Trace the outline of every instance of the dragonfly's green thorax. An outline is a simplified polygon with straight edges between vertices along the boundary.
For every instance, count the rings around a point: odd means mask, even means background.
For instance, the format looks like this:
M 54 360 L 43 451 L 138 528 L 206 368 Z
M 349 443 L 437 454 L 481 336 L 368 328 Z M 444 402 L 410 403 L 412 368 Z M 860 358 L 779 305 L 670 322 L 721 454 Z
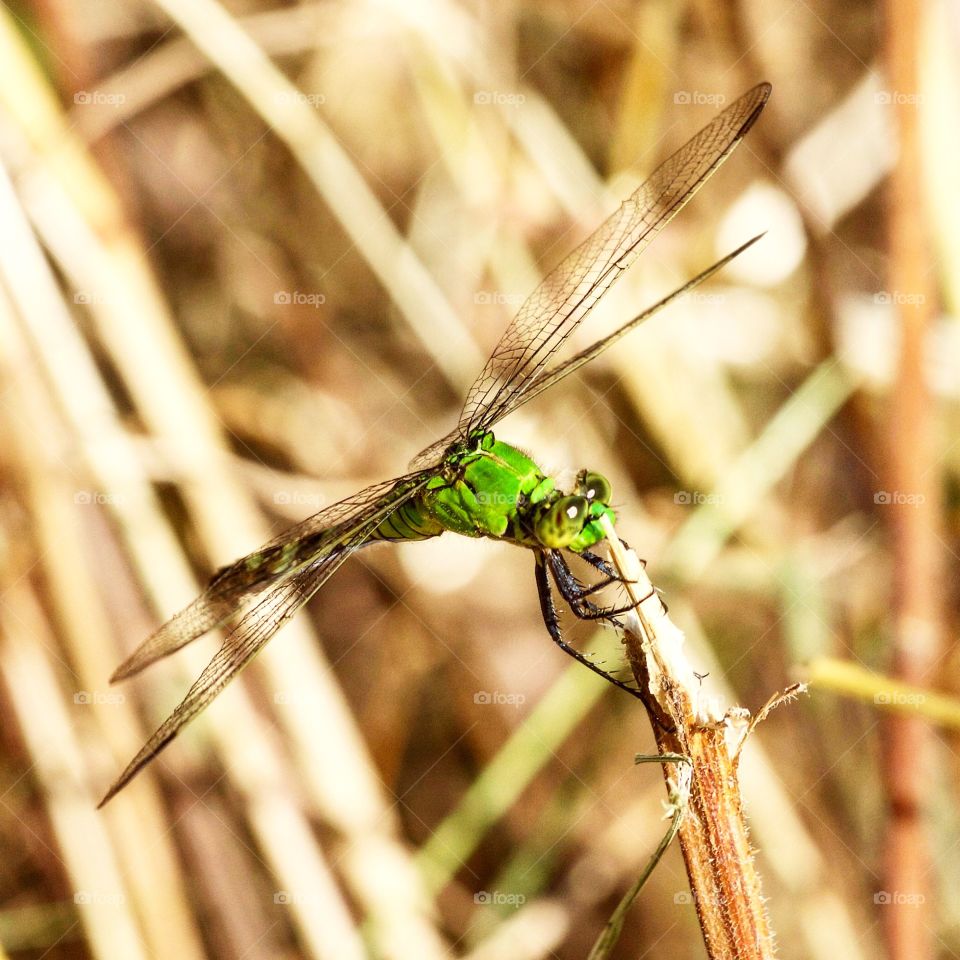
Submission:
M 610 486 L 596 474 L 581 473 L 575 493 L 567 494 L 557 489 L 554 479 L 548 476 L 523 452 L 483 431 L 449 454 L 422 492 L 393 513 L 377 530 L 376 539 L 401 540 L 426 539 L 448 530 L 465 536 L 503 539 L 529 547 L 564 548 L 579 552 L 603 539 L 599 521 L 603 513 L 615 520 L 608 503 Z

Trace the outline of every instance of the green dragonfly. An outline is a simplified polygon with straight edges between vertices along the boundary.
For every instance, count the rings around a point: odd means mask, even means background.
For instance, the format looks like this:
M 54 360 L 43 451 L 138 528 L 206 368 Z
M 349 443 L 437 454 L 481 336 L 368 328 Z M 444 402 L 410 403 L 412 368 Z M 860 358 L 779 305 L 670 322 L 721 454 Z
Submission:
M 323 510 L 215 574 L 202 594 L 141 644 L 115 672 L 111 681 L 124 680 L 211 630 L 232 622 L 221 646 L 181 702 L 136 755 L 102 799 L 101 806 L 116 794 L 253 659 L 275 632 L 311 598 L 350 555 L 371 543 L 423 540 L 447 532 L 501 540 L 532 550 L 543 617 L 552 639 L 567 653 L 631 694 L 640 694 L 565 642 L 549 579 L 578 618 L 612 621 L 621 610 L 599 607 L 588 596 L 617 579 L 610 566 L 590 549 L 603 539 L 600 517 L 613 517 L 610 485 L 601 474 L 581 470 L 572 491 L 564 491 L 524 453 L 493 436 L 493 425 L 604 351 L 631 330 L 722 268 L 760 237 L 751 240 L 601 340 L 563 362 L 549 362 L 607 290 L 722 163 L 756 121 L 770 94 L 770 85 L 760 84 L 735 101 L 668 159 L 599 228 L 559 264 L 521 306 L 467 396 L 456 428 L 418 455 L 406 475 L 374 485 Z M 597 568 L 605 579 L 588 588 L 570 570 L 564 550 Z

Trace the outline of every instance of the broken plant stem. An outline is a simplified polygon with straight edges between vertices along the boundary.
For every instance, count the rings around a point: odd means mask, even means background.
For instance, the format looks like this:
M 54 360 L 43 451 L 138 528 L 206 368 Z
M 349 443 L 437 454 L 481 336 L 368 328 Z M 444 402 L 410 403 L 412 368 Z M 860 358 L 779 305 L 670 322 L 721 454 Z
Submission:
M 682 632 L 671 622 L 638 557 L 621 543 L 607 517 L 602 520 L 612 558 L 636 611 L 621 617 L 628 660 L 649 709 L 669 789 L 671 782 L 667 767 L 668 757 L 685 756 L 690 762 L 690 791 L 686 812 L 677 826 L 693 899 L 710 960 L 770 960 L 775 946 L 761 895 L 761 885 L 747 831 L 737 773 L 736 755 L 748 714 L 740 708 L 721 714 L 715 705 L 701 699 L 700 680 L 684 654 Z

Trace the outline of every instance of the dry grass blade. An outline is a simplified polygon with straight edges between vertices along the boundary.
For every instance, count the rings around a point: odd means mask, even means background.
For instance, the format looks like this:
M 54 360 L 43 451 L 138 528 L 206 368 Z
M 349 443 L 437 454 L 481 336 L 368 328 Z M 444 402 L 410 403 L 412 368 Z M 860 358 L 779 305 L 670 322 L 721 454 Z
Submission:
M 124 219 L 106 182 L 63 126 L 62 116 L 5 23 L 5 68 L 19 77 L 17 98 L 8 103 L 34 151 L 31 168 L 44 174 L 23 178 L 28 207 L 40 231 L 66 271 L 96 304 L 93 313 L 117 366 L 158 435 L 167 438 L 169 455 L 189 481 L 184 487 L 199 527 L 210 540 L 212 553 L 228 557 L 242 540 L 247 545 L 266 539 L 266 530 L 232 477 L 208 403 L 184 357 L 135 237 L 118 226 Z M 373 773 L 365 766 L 363 745 L 305 627 L 288 630 L 284 658 L 264 658 L 275 667 L 274 682 L 287 692 L 293 707 L 280 713 L 296 732 L 294 739 L 315 756 L 315 730 L 327 730 L 326 747 L 337 756 L 322 765 L 311 764 L 313 801 L 345 836 L 348 850 L 343 862 L 351 883 L 398 955 L 430 956 L 441 949 L 420 905 L 414 870 L 391 837 L 392 818 L 387 814 Z M 87 464 L 99 490 L 108 490 L 127 546 L 159 609 L 170 610 L 197 589 L 148 491 L 147 480 L 128 440 L 111 419 L 111 406 L 101 381 L 62 307 L 39 310 L 27 303 L 26 320 L 46 322 L 31 333 L 88 459 Z M 235 695 L 213 723 L 236 785 L 248 796 L 250 817 L 281 890 L 295 888 L 296 877 L 315 876 L 314 889 L 330 889 L 323 879 L 323 858 L 294 798 L 272 799 L 272 817 L 259 816 L 258 796 L 284 780 L 281 766 L 255 725 L 251 708 Z M 288 904 L 306 939 L 322 949 L 329 927 L 315 903 L 293 895 Z M 384 892 L 383 867 L 364 853 L 371 849 L 391 853 L 388 862 L 401 896 Z M 299 823 L 300 844 L 288 845 L 289 823 Z M 334 929 L 351 928 L 350 920 L 333 924 Z M 183 658 L 199 671 L 197 657 Z M 332 900 L 322 905 L 343 912 Z
M 58 372 L 53 381 L 67 392 L 58 397 L 83 438 L 85 425 L 97 425 L 97 456 L 86 461 L 99 489 L 108 491 L 129 531 L 138 531 L 130 540 L 135 550 L 149 550 L 150 561 L 164 560 L 163 569 L 169 573 L 176 570 L 180 549 L 170 541 L 163 545 L 164 530 L 160 523 L 147 541 L 143 536 L 143 524 L 149 513 L 150 498 L 145 477 L 138 477 L 138 467 L 115 424 L 109 457 L 104 447 L 110 405 L 61 304 L 58 310 L 55 300 L 48 303 L 44 312 L 48 326 L 34 330 L 33 346 Z M 327 869 L 300 811 L 290 800 L 281 799 L 270 786 L 284 779 L 252 717 L 249 707 L 234 701 L 217 725 L 220 742 L 235 781 L 249 794 L 251 825 L 257 832 L 281 889 L 296 889 L 298 883 L 320 890 L 332 890 L 332 885 L 325 881 Z M 361 956 L 360 947 L 348 948 L 350 941 L 359 942 L 346 909 L 329 896 L 308 905 L 300 897 L 291 901 L 291 909 L 298 915 L 305 940 L 313 944 L 319 957 Z M 52 289 L 52 277 L 37 277 L 27 261 L 7 275 L 8 281 L 33 284 L 20 290 Z M 142 888 L 149 884 L 151 897 L 157 897 L 159 877 L 138 873 L 131 878 L 131 887 Z M 29 256 L 32 244 L 28 236 L 21 233 L 17 243 L 4 246 L 8 253 L 16 249 Z M 37 317 L 41 313 L 27 301 L 23 303 L 25 317 Z M 5 222 L 11 230 L 19 225 L 9 205 Z M 169 914 L 165 920 L 165 937 L 168 943 L 171 933 Z M 275 797 L 268 805 L 259 795 L 265 791 Z M 297 844 L 288 843 L 292 831 L 299 835 Z M 189 573 L 181 566 L 181 575 L 189 580 Z M 141 815 L 138 829 L 143 830 L 145 818 Z M 49 336 L 55 330 L 58 335 L 54 341 Z
M 160 7 L 185 30 L 195 44 L 222 70 L 293 153 L 393 299 L 439 369 L 443 370 L 456 388 L 463 389 L 483 360 L 463 325 L 413 251 L 397 230 L 341 145 L 305 99 L 216 0 L 154 0 Z

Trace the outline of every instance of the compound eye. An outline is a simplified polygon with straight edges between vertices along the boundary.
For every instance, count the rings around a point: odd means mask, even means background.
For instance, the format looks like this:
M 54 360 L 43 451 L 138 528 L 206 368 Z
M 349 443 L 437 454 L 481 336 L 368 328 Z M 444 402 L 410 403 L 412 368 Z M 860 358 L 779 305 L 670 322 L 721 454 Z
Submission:
M 541 543 L 548 548 L 558 548 L 565 547 L 580 534 L 589 511 L 589 502 L 584 496 L 570 495 L 560 499 L 546 512 L 541 516 L 536 526 L 536 534 Z
M 589 504 L 584 496 L 572 495 L 563 498 L 554 506 L 555 519 L 558 524 L 579 531 L 588 512 Z
M 608 506 L 612 495 L 612 489 L 608 480 L 601 474 L 587 471 L 583 471 L 578 478 L 578 489 L 585 498 L 592 503 L 597 502 Z

